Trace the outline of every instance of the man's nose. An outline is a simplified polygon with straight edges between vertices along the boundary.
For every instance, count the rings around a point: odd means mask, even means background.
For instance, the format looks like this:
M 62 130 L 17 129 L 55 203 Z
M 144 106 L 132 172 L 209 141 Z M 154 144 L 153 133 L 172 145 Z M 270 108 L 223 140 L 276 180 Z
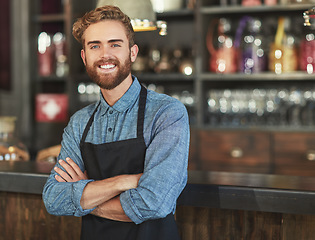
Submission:
M 106 46 L 102 47 L 100 52 L 101 56 L 101 57 L 105 58 L 109 56 L 110 56 L 110 48 Z

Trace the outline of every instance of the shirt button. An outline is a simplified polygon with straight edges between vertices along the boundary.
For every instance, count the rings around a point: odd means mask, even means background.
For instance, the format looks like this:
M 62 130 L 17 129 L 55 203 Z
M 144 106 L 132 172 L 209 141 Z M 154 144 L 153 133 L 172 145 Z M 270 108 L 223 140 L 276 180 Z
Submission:
M 110 109 L 109 114 L 113 114 L 113 110 L 111 110 Z
M 108 128 L 108 131 L 111 132 L 112 130 L 112 128 Z

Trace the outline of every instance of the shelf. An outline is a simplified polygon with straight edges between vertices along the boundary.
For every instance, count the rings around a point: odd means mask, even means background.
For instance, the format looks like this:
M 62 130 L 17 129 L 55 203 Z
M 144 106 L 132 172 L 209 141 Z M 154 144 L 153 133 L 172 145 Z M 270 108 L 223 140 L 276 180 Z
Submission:
M 65 21 L 65 15 L 61 13 L 62 14 L 46 14 L 40 15 L 34 18 L 35 22 L 40 22 L 38 23 L 43 22 L 41 23 L 48 22 L 60 22 Z
M 263 5 L 259 6 L 245 7 L 240 5 L 234 6 L 220 6 L 202 7 L 199 11 L 203 14 L 223 14 L 225 15 L 231 13 L 239 14 L 240 13 L 246 13 L 250 14 L 263 12 L 277 12 L 300 11 L 304 11 L 313 7 L 315 5 L 313 4 L 292 4 L 288 5 L 281 5 L 269 6 Z
M 193 17 L 194 15 L 194 14 L 193 10 L 189 9 L 180 9 L 182 10 L 172 11 L 164 12 L 160 13 L 156 13 L 157 17 L 157 19 L 174 18 L 172 17 L 176 18 L 189 17 Z
M 59 77 L 55 75 L 50 75 L 52 76 L 38 76 L 37 79 L 38 82 L 49 82 L 64 83 L 67 81 L 67 77 L 66 76 L 64 77 Z
M 315 75 L 313 74 L 308 74 L 305 72 L 301 72 L 297 71 L 299 72 L 285 73 L 281 74 L 277 74 L 269 72 L 254 74 L 245 74 L 241 73 L 229 74 L 204 73 L 200 75 L 200 79 L 207 81 L 314 81 L 315 83 Z
M 137 74 L 133 74 L 140 80 L 138 81 L 144 81 L 148 82 L 153 81 L 193 81 L 195 77 L 196 76 L 189 76 L 179 73 L 135 73 Z

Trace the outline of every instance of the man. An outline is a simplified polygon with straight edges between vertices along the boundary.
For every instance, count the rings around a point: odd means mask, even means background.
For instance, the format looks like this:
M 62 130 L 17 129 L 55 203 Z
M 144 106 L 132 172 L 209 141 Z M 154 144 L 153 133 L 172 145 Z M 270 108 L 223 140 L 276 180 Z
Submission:
M 177 198 L 187 183 L 187 167 L 189 144 L 189 126 L 187 112 L 183 104 L 171 97 L 146 90 L 131 73 L 131 64 L 137 57 L 138 47 L 134 42 L 134 34 L 129 18 L 116 7 L 107 6 L 93 10 L 86 14 L 73 25 L 73 35 L 82 45 L 81 56 L 89 76 L 101 87 L 101 100 L 82 109 L 73 115 L 64 131 L 59 160 L 44 186 L 43 199 L 48 212 L 55 215 L 67 215 L 82 216 L 81 239 L 151 239 L 179 239 L 174 216 Z

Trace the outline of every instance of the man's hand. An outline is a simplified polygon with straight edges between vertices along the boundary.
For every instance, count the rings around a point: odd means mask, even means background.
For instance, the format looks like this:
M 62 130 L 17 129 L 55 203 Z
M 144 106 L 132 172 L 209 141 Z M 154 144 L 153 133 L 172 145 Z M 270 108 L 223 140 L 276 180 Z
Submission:
M 55 178 L 58 182 L 76 182 L 80 180 L 88 179 L 88 177 L 86 171 L 83 173 L 79 167 L 72 159 L 68 158 L 66 158 L 66 160 L 67 161 L 59 160 L 60 165 L 66 170 L 64 171 L 56 166 L 54 169 L 59 175 L 56 175 Z
M 91 209 L 97 207 L 92 213 L 93 214 L 102 217 L 114 220 L 127 222 L 131 221 L 125 214 L 121 206 L 118 195 L 123 192 L 129 189 L 137 187 L 142 173 L 138 174 L 120 175 L 113 177 L 97 181 L 89 182 L 85 187 L 82 194 L 80 202 L 83 209 Z M 76 182 L 82 180 L 88 179 L 86 171 L 83 173 L 77 164 L 70 158 L 66 158 L 66 161 L 62 160 L 59 160 L 59 164 L 65 169 L 63 170 L 58 167 L 53 168 L 57 174 L 54 178 L 59 182 Z

